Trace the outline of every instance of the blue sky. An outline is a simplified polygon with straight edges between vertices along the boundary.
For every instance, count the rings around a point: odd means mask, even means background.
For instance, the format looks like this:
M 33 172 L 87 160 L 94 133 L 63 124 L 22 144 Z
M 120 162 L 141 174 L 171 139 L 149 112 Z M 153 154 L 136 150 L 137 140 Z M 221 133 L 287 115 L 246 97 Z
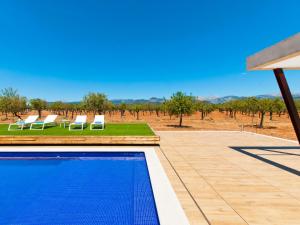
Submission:
M 83 95 L 91 91 L 104 92 L 110 99 L 121 98 L 132 98 L 167 97 L 179 90 L 199 96 L 209 96 L 275 94 L 279 92 L 272 72 L 246 72 L 245 65 L 246 57 L 270 45 L 299 32 L 300 4 L 299 0 L 216 0 L 212 1 L 190 0 L 150 0 L 86 1 L 38 0 L 1 1 L 0 14 L 0 88 L 15 87 L 21 94 L 30 98 L 39 97 L 50 101 L 59 99 L 67 101 L 80 100 Z M 292 91 L 296 93 L 300 93 L 300 71 L 286 74 Z

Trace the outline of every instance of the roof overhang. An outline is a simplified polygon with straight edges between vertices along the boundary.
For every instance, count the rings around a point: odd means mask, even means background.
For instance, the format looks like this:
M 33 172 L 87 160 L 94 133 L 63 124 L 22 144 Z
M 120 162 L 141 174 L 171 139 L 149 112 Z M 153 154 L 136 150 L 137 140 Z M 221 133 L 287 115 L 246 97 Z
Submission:
M 271 70 L 279 68 L 291 70 L 300 70 L 300 33 L 295 35 L 268 48 L 265 49 L 247 58 L 247 70 Z

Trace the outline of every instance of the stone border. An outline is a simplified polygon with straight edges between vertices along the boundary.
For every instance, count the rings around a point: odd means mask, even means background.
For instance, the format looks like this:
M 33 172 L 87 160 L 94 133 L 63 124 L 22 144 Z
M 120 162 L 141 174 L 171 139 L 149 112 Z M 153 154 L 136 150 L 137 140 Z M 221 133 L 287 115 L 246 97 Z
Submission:
M 0 136 L 0 145 L 159 145 L 160 137 L 158 136 L 41 136 L 16 136 L 7 135 L 3 136 Z

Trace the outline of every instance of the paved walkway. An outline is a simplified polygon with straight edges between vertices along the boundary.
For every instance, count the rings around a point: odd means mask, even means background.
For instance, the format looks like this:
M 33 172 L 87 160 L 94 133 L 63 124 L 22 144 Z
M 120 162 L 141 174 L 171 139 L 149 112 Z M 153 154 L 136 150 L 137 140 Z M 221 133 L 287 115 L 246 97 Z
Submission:
M 297 143 L 243 132 L 178 132 L 174 132 L 157 132 L 161 137 L 161 145 L 157 152 L 164 167 L 192 225 L 209 224 L 235 225 L 241 224 L 300 225 L 300 178 L 299 174 L 300 158 L 300 149 Z

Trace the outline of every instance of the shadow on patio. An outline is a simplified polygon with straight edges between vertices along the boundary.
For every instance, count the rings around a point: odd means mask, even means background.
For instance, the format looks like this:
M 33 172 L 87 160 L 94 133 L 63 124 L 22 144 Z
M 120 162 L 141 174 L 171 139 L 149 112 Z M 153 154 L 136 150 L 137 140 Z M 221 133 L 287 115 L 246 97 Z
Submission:
M 300 147 L 298 146 L 230 146 L 230 148 L 234 149 L 234 150 L 254 158 L 262 161 L 276 167 L 298 176 L 300 176 Z

